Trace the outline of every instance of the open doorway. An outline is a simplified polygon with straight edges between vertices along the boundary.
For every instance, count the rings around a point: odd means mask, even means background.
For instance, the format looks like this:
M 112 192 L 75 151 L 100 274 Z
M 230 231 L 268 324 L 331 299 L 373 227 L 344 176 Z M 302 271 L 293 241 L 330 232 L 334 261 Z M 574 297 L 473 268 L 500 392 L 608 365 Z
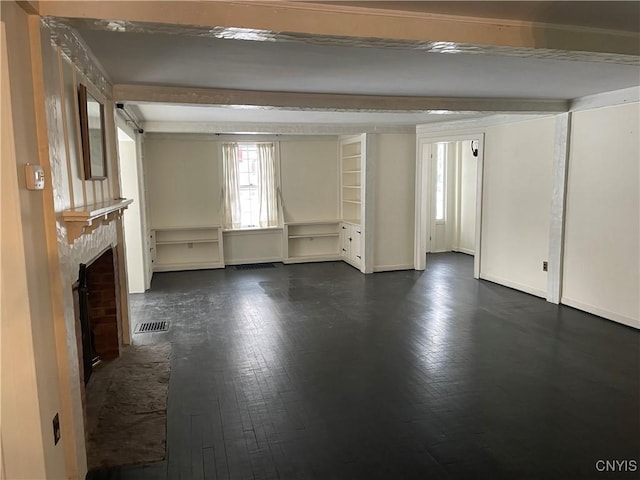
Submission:
M 124 217 L 124 237 L 126 249 L 126 257 L 128 284 L 129 293 L 143 293 L 148 285 L 145 261 L 145 239 L 142 214 L 142 198 L 140 185 L 141 175 L 139 168 L 137 145 L 136 140 L 122 128 L 118 127 L 118 147 L 121 189 L 121 195 L 126 198 L 133 199 L 133 202 L 125 212 Z
M 419 139 L 418 146 L 416 195 L 416 232 L 415 269 L 426 269 L 426 253 L 459 252 L 474 256 L 474 277 L 479 279 L 480 265 L 480 239 L 482 184 L 482 134 L 465 137 L 453 138 Z

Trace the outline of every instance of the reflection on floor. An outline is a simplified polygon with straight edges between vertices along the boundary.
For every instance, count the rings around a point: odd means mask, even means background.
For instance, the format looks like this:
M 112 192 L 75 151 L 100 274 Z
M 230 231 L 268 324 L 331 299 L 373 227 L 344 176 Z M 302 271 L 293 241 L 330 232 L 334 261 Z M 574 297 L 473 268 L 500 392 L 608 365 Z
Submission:
M 164 319 L 172 321 L 170 332 L 135 336 L 138 343 L 169 340 L 173 345 L 168 415 L 168 456 L 166 461 L 147 467 L 112 469 L 92 476 L 96 479 L 283 479 L 518 478 L 609 478 L 594 467 L 598 459 L 637 459 L 640 388 L 638 355 L 639 331 L 500 286 L 472 279 L 473 258 L 462 254 L 429 255 L 426 272 L 405 271 L 364 275 L 343 263 L 280 266 L 274 269 L 242 271 L 235 269 L 155 274 L 151 291 L 131 298 L 134 322 Z

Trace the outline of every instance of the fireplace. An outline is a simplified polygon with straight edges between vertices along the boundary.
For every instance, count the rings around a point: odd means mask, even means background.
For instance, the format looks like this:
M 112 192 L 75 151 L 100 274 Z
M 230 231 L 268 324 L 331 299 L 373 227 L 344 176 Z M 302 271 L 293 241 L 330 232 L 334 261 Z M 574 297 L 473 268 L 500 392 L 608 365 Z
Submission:
M 121 341 L 120 322 L 119 291 L 117 281 L 117 260 L 113 249 L 109 248 L 88 264 L 79 264 L 79 276 L 76 290 L 77 294 L 76 300 L 80 358 L 83 369 L 83 379 L 85 386 L 90 379 L 94 366 L 103 361 L 114 359 L 119 356 Z

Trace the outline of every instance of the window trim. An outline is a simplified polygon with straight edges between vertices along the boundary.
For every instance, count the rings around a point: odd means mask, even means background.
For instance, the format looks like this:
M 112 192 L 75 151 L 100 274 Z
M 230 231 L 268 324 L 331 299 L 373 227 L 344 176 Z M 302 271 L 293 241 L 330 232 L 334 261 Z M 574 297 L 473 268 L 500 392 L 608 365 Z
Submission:
M 226 143 L 247 144 L 253 145 L 266 144 L 273 144 L 274 148 L 276 175 L 275 173 L 276 183 L 276 187 L 278 194 L 278 224 L 271 227 L 261 227 L 223 228 L 223 233 L 238 232 L 246 234 L 250 232 L 255 234 L 268 231 L 283 229 L 285 221 L 284 216 L 283 200 L 281 196 L 282 191 L 280 151 L 280 141 L 274 140 L 269 140 L 259 139 L 254 140 L 250 139 L 237 140 L 227 137 L 233 137 L 229 135 L 224 138 L 216 138 L 218 156 L 217 160 L 218 164 L 219 186 L 220 190 L 218 211 L 219 213 L 219 223 L 222 225 L 224 221 L 223 217 L 224 201 L 222 197 L 222 193 L 225 187 L 224 182 L 224 177 L 223 154 L 222 145 Z

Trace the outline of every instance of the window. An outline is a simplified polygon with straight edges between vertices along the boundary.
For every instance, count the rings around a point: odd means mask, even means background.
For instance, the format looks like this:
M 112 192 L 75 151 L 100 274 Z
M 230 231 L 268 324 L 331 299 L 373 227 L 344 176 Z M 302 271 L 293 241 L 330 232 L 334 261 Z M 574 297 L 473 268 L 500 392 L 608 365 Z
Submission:
M 446 143 L 437 143 L 436 160 L 436 167 L 435 190 L 436 202 L 435 200 L 436 213 L 435 218 L 437 222 L 444 222 L 445 218 L 445 199 L 446 159 Z
M 229 229 L 265 228 L 278 226 L 279 221 L 278 208 L 278 200 L 279 192 L 277 184 L 276 168 L 275 147 L 273 143 L 224 143 L 223 148 L 223 165 L 224 185 L 223 196 L 224 218 L 224 228 Z
M 256 144 L 240 144 L 238 147 L 238 179 L 240 214 L 240 224 L 241 228 L 256 228 L 259 224 L 259 216 L 258 177 L 258 150 Z

